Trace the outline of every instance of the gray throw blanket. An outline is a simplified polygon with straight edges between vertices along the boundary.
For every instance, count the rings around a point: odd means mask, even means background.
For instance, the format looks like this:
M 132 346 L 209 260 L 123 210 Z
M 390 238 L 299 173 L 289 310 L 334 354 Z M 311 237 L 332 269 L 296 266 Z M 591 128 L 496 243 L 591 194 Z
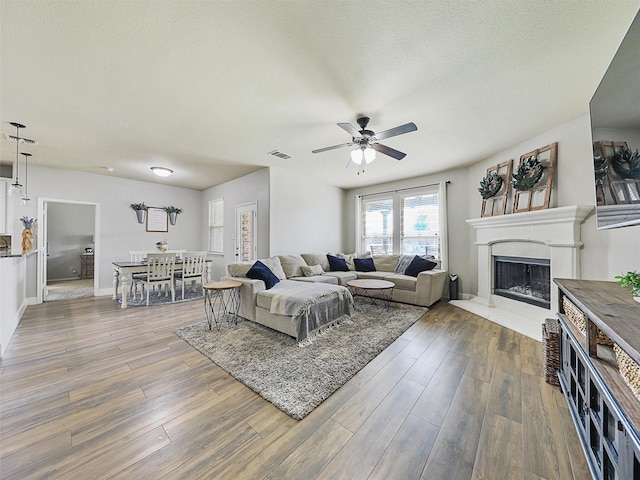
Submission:
M 309 340 L 309 336 L 338 322 L 346 315 L 351 314 L 352 296 L 348 289 L 342 286 L 320 283 L 310 283 L 284 280 L 272 289 L 272 298 L 270 308 L 271 313 L 291 316 L 296 323 L 297 341 L 301 342 Z

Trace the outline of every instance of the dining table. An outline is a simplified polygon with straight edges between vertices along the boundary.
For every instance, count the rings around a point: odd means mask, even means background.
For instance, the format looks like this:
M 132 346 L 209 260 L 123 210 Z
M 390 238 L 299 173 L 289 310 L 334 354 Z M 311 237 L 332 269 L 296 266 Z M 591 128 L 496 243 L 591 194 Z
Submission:
M 118 300 L 118 292 L 120 289 L 121 301 L 121 308 L 127 308 L 127 297 L 133 273 L 144 273 L 148 272 L 148 265 L 146 261 L 137 262 L 128 260 L 113 261 L 113 286 L 114 290 L 112 299 Z M 204 276 L 206 284 L 211 281 L 210 276 L 211 269 L 210 267 L 212 260 L 206 258 L 204 270 Z M 182 259 L 175 258 L 175 272 L 182 270 Z

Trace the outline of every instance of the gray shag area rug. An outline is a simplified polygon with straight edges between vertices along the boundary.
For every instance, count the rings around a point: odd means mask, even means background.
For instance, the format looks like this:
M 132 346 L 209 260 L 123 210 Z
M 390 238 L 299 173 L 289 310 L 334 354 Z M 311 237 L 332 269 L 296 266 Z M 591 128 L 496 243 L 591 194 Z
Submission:
M 240 318 L 237 326 L 224 324 L 220 330 L 209 331 L 206 320 L 177 329 L 175 333 L 226 371 L 284 412 L 296 419 L 302 419 L 365 366 L 421 317 L 428 309 L 401 304 L 392 304 L 387 312 L 379 314 L 353 312 L 350 317 L 345 316 L 339 324 L 322 332 L 309 343 L 301 346 L 291 337 L 255 323 Z

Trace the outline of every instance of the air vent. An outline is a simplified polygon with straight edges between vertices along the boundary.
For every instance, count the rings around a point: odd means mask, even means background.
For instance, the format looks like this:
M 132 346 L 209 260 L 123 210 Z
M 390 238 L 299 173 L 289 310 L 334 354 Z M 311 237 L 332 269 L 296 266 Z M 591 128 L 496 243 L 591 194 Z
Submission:
M 36 140 L 20 137 L 19 139 L 21 144 L 22 143 L 23 143 L 36 146 L 40 143 Z M 10 141 L 12 142 L 16 142 L 17 137 L 18 136 L 5 133 L 5 138 Z
M 267 153 L 270 155 L 276 156 L 276 157 L 284 159 L 288 159 L 292 158 L 291 156 L 282 152 L 275 150 L 272 151 Z

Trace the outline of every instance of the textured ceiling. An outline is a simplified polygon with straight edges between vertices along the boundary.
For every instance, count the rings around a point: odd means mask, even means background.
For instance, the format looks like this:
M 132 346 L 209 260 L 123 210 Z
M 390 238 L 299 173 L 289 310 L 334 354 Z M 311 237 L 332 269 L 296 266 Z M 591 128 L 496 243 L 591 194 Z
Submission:
M 475 162 L 587 112 L 588 103 L 640 5 L 640 0 L 404 1 L 143 1 L 57 1 L 1 0 L 0 5 L 0 125 L 2 132 L 15 133 L 9 122 L 16 121 L 28 126 L 21 135 L 39 140 L 40 146 L 20 149 L 34 154 L 30 163 L 201 189 L 227 181 L 265 166 L 276 166 L 346 188 L 423 175 Z M 336 122 L 355 122 L 357 113 L 371 116 L 370 129 L 378 132 L 413 120 L 419 130 L 381 142 L 408 154 L 401 162 L 380 154 L 363 175 L 346 168 L 349 148 L 312 155 L 313 149 L 351 141 Z M 0 161 L 8 164 L 15 159 L 15 144 L 1 138 Z M 165 180 L 153 176 L 148 167 L 167 166 L 176 172 Z M 274 149 L 293 156 L 286 160 L 267 155 Z

